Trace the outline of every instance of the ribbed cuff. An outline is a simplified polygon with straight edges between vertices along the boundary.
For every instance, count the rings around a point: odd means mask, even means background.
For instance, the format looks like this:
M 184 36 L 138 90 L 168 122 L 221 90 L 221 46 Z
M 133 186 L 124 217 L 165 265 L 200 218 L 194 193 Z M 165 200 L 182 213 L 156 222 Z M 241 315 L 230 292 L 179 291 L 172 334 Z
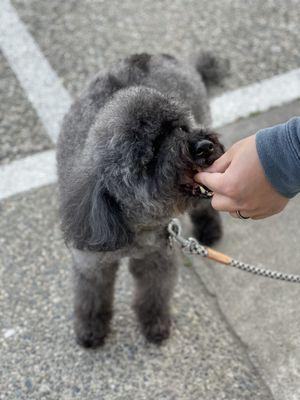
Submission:
M 293 118 L 285 124 L 283 124 L 261 130 L 256 135 L 256 145 L 259 158 L 267 178 L 272 185 L 279 193 L 290 199 L 300 192 L 300 118 Z

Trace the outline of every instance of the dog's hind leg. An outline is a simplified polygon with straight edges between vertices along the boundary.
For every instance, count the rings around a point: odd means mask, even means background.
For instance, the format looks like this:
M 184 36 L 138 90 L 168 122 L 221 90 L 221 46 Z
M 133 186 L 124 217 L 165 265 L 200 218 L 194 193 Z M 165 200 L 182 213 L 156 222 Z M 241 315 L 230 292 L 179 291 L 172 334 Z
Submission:
M 118 266 L 118 261 L 110 262 L 103 262 L 101 254 L 97 253 L 73 250 L 72 254 L 73 256 L 75 296 L 74 301 L 74 314 L 75 319 L 74 324 L 77 342 L 84 347 L 97 347 L 103 344 L 106 336 L 109 330 L 110 321 L 112 316 L 113 296 L 115 278 Z
M 130 259 L 130 270 L 134 277 L 136 282 L 136 294 L 134 303 L 134 307 L 140 323 L 142 331 L 147 340 L 153 343 L 159 344 L 169 337 L 171 321 L 170 316 L 170 300 L 175 282 L 176 282 L 177 268 L 172 256 L 165 254 L 163 248 L 162 252 L 154 252 L 146 254 L 143 259 Z

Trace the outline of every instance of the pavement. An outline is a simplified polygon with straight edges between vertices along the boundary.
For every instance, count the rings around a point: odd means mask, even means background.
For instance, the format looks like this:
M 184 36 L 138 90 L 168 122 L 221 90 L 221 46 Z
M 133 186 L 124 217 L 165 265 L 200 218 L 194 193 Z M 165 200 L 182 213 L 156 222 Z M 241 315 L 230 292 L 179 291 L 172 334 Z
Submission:
M 142 337 L 130 306 L 132 295 L 132 281 L 124 265 L 120 270 L 116 294 L 115 315 L 111 334 L 105 346 L 97 351 L 85 351 L 75 344 L 72 326 L 72 302 L 70 258 L 61 238 L 57 214 L 57 193 L 54 185 L 2 200 L 0 228 L 2 233 L 0 246 L 1 272 L 0 295 L 1 307 L 0 330 L 2 334 L 0 341 L 1 356 L 0 399 L 71 399 L 75 398 L 96 399 L 228 399 L 273 399 L 299 399 L 299 324 L 297 304 L 300 288 L 296 285 L 258 278 L 205 261 L 183 259 L 173 305 L 173 325 L 171 338 L 160 348 L 147 344 Z M 224 238 L 218 248 L 246 262 L 263 264 L 271 268 L 297 273 L 300 258 L 297 251 L 300 204 L 297 197 L 282 215 L 263 221 L 240 221 L 224 216 Z M 288 119 L 299 105 L 299 101 L 248 120 L 243 120 L 221 130 L 228 141 L 239 132 L 249 133 L 273 122 L 283 114 Z
M 151 400 L 155 398 L 169 400 L 249 400 L 298 400 L 300 396 L 299 320 L 297 306 L 300 288 L 294 284 L 274 282 L 202 260 L 183 258 L 173 303 L 172 336 L 161 348 L 147 344 L 141 335 L 131 307 L 132 282 L 124 264 L 120 268 L 116 291 L 115 312 L 111 333 L 104 347 L 98 350 L 83 350 L 75 344 L 72 326 L 72 298 L 70 256 L 62 241 L 57 214 L 57 194 L 55 184 L 3 199 L 0 204 L 0 399 L 51 399 Z M 183 2 L 179 0 L 168 1 L 126 0 L 122 2 L 102 0 L 83 2 L 67 1 L 12 0 L 17 12 L 63 84 L 73 96 L 77 95 L 90 75 L 127 54 L 140 51 L 167 52 L 183 57 L 191 56 L 199 48 L 210 48 L 232 61 L 232 75 L 214 95 L 300 67 L 299 34 L 300 0 L 274 0 L 245 2 L 241 0 L 219 2 L 212 0 Z M 300 201 L 296 197 L 281 215 L 262 221 L 239 221 L 223 215 L 224 237 L 218 248 L 239 259 L 252 264 L 262 264 L 271 269 L 298 273 L 300 257 L 298 247 Z M 4 56 L 0 52 L 1 91 L 0 114 L 0 164 L 10 165 L 11 161 L 54 148 L 38 116 Z M 237 122 L 220 129 L 223 141 L 227 145 L 264 127 L 284 121 L 300 112 L 300 100 Z
M 300 340 L 299 336 L 300 322 L 297 304 L 300 293 L 300 285 L 275 281 L 250 275 L 246 273 L 207 262 L 195 266 L 195 270 L 211 294 L 216 296 L 220 308 L 224 316 L 242 343 L 246 346 L 250 359 L 260 372 L 263 379 L 268 384 L 275 399 L 282 400 L 296 400 L 300 398 Z M 298 196 L 289 202 L 288 207 L 280 214 L 264 220 L 256 221 L 249 220 L 245 221 L 237 220 L 225 215 L 223 219 L 225 231 L 223 240 L 216 248 L 235 258 L 248 263 L 287 273 L 299 274 L 300 255 L 299 250 L 299 230 L 300 198 Z M 271 126 L 300 114 L 300 100 L 275 110 L 241 121 L 221 129 L 224 138 L 227 143 L 233 142 L 264 127 Z
M 43 150 L 54 148 L 35 112 L 31 105 L 24 94 L 20 86 L 3 55 L 0 50 L 0 89 L 2 101 L 0 103 L 0 164 L 4 164 L 16 160 Z
M 228 1 L 208 0 L 201 1 L 195 0 L 184 1 L 180 0 L 126 0 L 121 2 L 117 0 L 98 0 L 81 2 L 76 0 L 63 1 L 57 0 L 46 1 L 34 0 L 11 0 L 19 14 L 52 66 L 62 79 L 67 89 L 75 96 L 82 87 L 82 83 L 101 68 L 128 54 L 144 51 L 152 53 L 163 51 L 180 57 L 188 57 L 193 55 L 200 49 L 211 49 L 220 55 L 229 59 L 232 65 L 232 75 L 222 90 L 236 88 L 299 67 L 300 60 L 299 47 L 300 0 L 269 0 L 265 1 L 255 0 L 248 2 L 241 0 Z
M 182 267 L 173 303 L 173 318 L 172 337 L 161 347 L 147 344 L 141 334 L 131 307 L 132 295 L 132 280 L 124 265 L 120 270 L 116 292 L 115 313 L 111 333 L 104 347 L 95 351 L 82 350 L 75 342 L 72 325 L 72 301 L 70 256 L 62 241 L 57 216 L 57 194 L 54 186 L 41 189 L 2 201 L 0 228 L 1 233 L 1 316 L 0 321 L 2 334 L 0 340 L 1 358 L 0 399 L 119 399 L 179 399 L 188 400 L 209 399 L 251 400 L 254 393 L 257 399 L 267 400 L 272 398 L 267 387 L 250 361 L 244 346 L 235 336 L 219 311 L 214 298 L 207 291 L 189 264 Z

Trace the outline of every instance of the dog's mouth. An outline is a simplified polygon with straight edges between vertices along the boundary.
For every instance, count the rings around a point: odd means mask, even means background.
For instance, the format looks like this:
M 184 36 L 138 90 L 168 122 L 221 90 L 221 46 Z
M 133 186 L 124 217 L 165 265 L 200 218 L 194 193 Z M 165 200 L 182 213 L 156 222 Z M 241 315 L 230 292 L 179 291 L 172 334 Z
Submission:
M 181 190 L 187 194 L 192 197 L 198 198 L 202 198 L 209 199 L 213 196 L 214 193 L 209 189 L 207 187 L 196 182 L 191 183 L 193 184 L 187 184 L 181 185 Z
M 185 172 L 183 176 L 182 180 L 180 184 L 180 191 L 190 197 L 206 199 L 210 199 L 213 195 L 215 193 L 208 188 L 206 186 L 195 181 L 193 178 L 198 171 L 199 173 L 199 167 L 197 168 L 196 166 L 190 170 L 186 171 Z

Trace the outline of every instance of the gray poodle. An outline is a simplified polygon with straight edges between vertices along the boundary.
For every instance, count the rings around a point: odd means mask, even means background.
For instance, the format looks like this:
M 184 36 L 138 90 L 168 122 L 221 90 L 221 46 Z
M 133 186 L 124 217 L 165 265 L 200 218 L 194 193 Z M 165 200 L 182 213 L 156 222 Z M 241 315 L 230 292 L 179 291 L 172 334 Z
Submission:
M 75 288 L 75 330 L 78 343 L 86 347 L 96 347 L 102 344 L 108 332 L 112 316 L 114 283 L 120 259 L 129 256 L 129 268 L 135 279 L 136 291 L 134 306 L 143 333 L 150 342 L 159 343 L 168 337 L 170 332 L 170 300 L 176 278 L 176 266 L 174 254 L 168 247 L 167 225 L 171 218 L 189 212 L 194 223 L 194 234 L 202 243 L 211 244 L 222 236 L 219 216 L 210 206 L 193 180 L 196 169 L 209 165 L 222 154 L 223 150 L 216 134 L 210 130 L 211 119 L 205 83 L 218 83 L 226 70 L 224 62 L 204 52 L 194 63 L 186 64 L 166 54 L 157 55 L 141 54 L 133 55 L 121 61 L 108 70 L 97 75 L 82 94 L 74 103 L 65 117 L 57 148 L 61 220 L 65 241 L 70 247 L 73 259 Z

